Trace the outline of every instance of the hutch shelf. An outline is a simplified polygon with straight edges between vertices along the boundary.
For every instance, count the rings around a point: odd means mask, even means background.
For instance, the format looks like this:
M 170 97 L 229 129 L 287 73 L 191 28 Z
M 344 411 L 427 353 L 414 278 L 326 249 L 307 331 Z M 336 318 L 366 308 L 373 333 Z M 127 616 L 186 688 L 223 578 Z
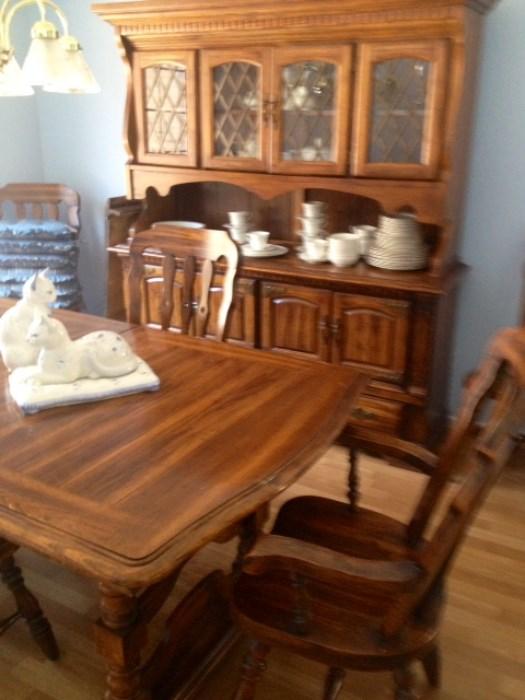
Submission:
M 125 285 L 130 237 L 157 221 L 194 219 L 212 227 L 222 227 L 230 210 L 251 210 L 255 224 L 291 249 L 285 257 L 270 259 L 245 258 L 241 264 L 229 341 L 271 351 L 363 369 L 372 378 L 361 404 L 349 418 L 350 422 L 428 443 L 444 425 L 448 368 L 456 293 L 463 269 L 455 255 L 459 236 L 477 58 L 483 15 L 495 3 L 491 0 L 295 0 L 146 0 L 94 5 L 94 10 L 113 25 L 129 74 L 124 136 L 128 154 L 127 197 L 110 200 L 108 221 L 110 250 L 109 315 L 124 317 L 127 304 Z M 417 272 L 389 272 L 362 264 L 344 269 L 300 262 L 295 253 L 302 201 L 323 200 L 327 205 L 327 232 L 338 232 L 357 224 L 376 224 L 381 213 L 411 212 L 422 225 L 429 252 L 428 269 Z M 145 320 L 155 324 L 161 266 L 153 252 L 149 260 Z M 220 273 L 215 283 L 220 294 Z

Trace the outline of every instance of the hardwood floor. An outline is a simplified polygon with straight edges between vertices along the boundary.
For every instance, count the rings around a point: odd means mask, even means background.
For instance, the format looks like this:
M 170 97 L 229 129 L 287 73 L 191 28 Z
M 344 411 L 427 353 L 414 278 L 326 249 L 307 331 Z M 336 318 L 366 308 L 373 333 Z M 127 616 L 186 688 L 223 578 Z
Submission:
M 449 597 L 442 639 L 444 668 L 443 687 L 440 691 L 430 691 L 418 673 L 421 696 L 434 700 L 523 700 L 525 696 L 525 459 L 522 453 L 506 471 L 477 518 L 454 566 L 449 588 Z M 62 654 L 58 663 L 47 661 L 31 640 L 24 625 L 19 622 L 0 639 L 0 700 L 101 700 L 103 689 L 104 671 L 90 640 L 90 623 L 97 615 L 95 585 L 31 553 L 23 551 L 17 554 L 28 584 L 37 595 L 54 628 Z M 419 492 L 424 477 L 368 459 L 361 459 L 362 503 L 399 517 L 405 516 Z M 320 698 L 325 669 L 321 666 L 275 650 L 269 657 L 268 670 L 260 684 L 257 700 L 311 700 Z M 279 502 L 297 494 L 315 492 L 343 498 L 347 470 L 345 451 L 335 446 L 291 489 L 280 497 Z M 389 674 L 350 673 L 339 700 L 381 700 L 392 698 Z M 229 700 L 237 681 L 242 648 L 238 648 L 210 677 L 197 696 L 198 700 Z M 204 572 L 221 567 L 234 550 L 234 544 L 209 546 L 192 561 L 183 574 L 176 598 L 182 596 Z M 0 619 L 12 613 L 12 603 L 7 591 L 0 587 Z

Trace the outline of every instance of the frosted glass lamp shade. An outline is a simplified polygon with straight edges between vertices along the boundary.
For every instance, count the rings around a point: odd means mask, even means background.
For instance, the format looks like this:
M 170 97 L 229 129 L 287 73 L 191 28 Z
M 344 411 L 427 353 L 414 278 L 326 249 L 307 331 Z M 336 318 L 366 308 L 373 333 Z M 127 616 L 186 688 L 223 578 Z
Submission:
M 22 70 L 27 81 L 34 86 L 42 86 L 59 78 L 62 69 L 63 59 L 63 52 L 61 48 L 59 40 L 55 38 L 44 38 L 36 37 L 33 38 L 27 55 L 23 64 Z
M 62 93 L 85 94 L 96 93 L 101 90 L 94 76 L 85 59 L 83 52 L 78 43 L 72 43 L 70 37 L 62 37 L 58 42 L 61 46 L 61 70 L 53 78 L 45 83 L 43 87 L 44 91 Z
M 34 94 L 32 87 L 27 81 L 14 55 L 10 59 L 0 70 L 0 96 L 28 96 Z

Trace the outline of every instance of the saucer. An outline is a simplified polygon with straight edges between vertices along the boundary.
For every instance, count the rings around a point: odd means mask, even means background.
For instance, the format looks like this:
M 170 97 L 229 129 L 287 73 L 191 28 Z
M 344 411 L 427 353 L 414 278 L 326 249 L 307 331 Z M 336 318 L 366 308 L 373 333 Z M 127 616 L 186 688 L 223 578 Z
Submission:
M 299 259 L 304 262 L 311 264 L 316 264 L 328 262 L 329 260 L 327 255 L 321 258 L 312 259 L 307 256 L 305 252 L 301 251 L 300 250 L 297 254 Z
M 245 244 L 241 246 L 241 250 L 242 254 L 246 257 L 272 257 L 279 256 L 283 255 L 287 253 L 289 249 L 285 246 L 269 243 L 271 244 L 267 244 L 265 248 L 261 250 L 254 250 L 249 244 Z

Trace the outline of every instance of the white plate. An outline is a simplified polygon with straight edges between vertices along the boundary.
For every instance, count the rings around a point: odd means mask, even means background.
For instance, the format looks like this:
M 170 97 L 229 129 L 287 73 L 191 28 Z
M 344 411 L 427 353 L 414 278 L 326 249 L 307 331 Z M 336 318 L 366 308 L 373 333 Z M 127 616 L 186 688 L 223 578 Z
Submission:
M 156 222 L 151 225 L 154 230 L 158 226 L 171 226 L 183 228 L 196 229 L 203 229 L 207 226 L 204 223 L 200 222 L 185 220 L 173 220 L 169 221 L 162 221 Z
M 245 244 L 241 246 L 242 254 L 246 257 L 272 257 L 279 256 L 283 255 L 287 253 L 289 249 L 285 246 L 274 244 L 269 244 L 262 250 L 254 250 L 249 244 Z
M 311 264 L 317 264 L 321 263 L 328 262 L 328 256 L 326 256 L 321 259 L 312 259 L 308 257 L 305 253 L 301 251 L 302 252 L 298 252 L 298 258 L 302 261 Z

